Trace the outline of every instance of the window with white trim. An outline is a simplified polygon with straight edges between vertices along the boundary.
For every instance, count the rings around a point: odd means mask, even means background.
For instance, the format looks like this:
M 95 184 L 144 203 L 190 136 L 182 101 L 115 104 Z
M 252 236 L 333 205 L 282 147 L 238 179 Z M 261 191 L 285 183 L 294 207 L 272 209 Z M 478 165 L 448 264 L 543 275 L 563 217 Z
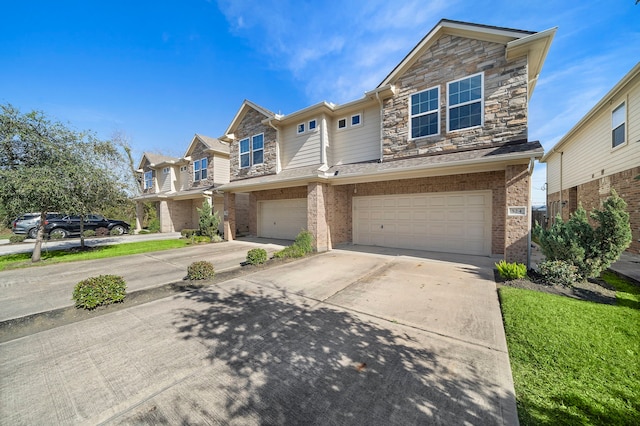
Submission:
M 440 102 L 439 97 L 439 87 L 435 87 L 411 95 L 410 104 L 410 138 L 416 138 L 440 134 L 439 123 L 439 106 Z
M 362 123 L 361 118 L 361 114 L 355 114 L 351 116 L 351 126 L 357 126 L 361 124 Z
M 194 177 L 194 181 L 196 181 L 205 180 L 207 177 L 207 173 L 208 161 L 206 157 L 201 159 L 197 160 L 193 163 Z
M 163 173 L 164 174 L 169 174 L 170 170 L 169 167 L 165 167 L 165 169 L 164 167 L 162 171 Z
M 343 118 L 338 120 L 338 129 L 341 129 L 346 128 L 346 118 Z
M 483 123 L 483 106 L 484 102 L 483 83 L 483 73 L 479 73 L 465 78 L 447 83 L 448 90 L 447 103 L 447 131 L 452 131 L 481 126 Z
M 144 173 L 144 184 L 143 188 L 146 190 L 147 189 L 151 189 L 153 186 L 153 173 L 152 171 L 148 171 Z
M 187 166 L 181 166 L 180 168 L 180 172 L 186 172 L 187 170 Z
M 297 127 L 297 134 L 301 134 L 305 132 L 305 123 L 299 123 Z
M 258 134 L 251 137 L 240 140 L 240 168 L 245 168 L 253 166 L 251 165 L 262 164 L 264 161 L 264 134 Z
M 626 139 L 626 105 L 623 101 L 617 108 L 612 111 L 612 149 L 625 143 Z
M 317 127 L 317 121 L 315 119 L 308 121 L 308 130 L 311 131 L 315 130 Z

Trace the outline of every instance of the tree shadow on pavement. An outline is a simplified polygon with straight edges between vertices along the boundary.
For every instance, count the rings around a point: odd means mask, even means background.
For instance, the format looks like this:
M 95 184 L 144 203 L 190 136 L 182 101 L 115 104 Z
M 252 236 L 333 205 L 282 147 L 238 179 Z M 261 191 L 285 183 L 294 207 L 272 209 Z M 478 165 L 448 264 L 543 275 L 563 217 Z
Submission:
M 347 311 L 324 303 L 276 290 L 258 287 L 228 290 L 212 287 L 207 290 L 192 292 L 184 296 L 198 303 L 197 307 L 178 312 L 175 324 L 183 339 L 195 339 L 207 347 L 208 360 L 219 375 L 205 385 L 208 389 L 215 388 L 216 398 L 196 398 L 187 404 L 176 399 L 171 410 L 173 423 L 177 412 L 183 423 L 190 423 L 198 418 L 216 422 L 240 424 L 496 424 L 504 422 L 502 409 L 509 406 L 478 365 L 473 364 L 473 345 L 464 359 L 459 355 L 461 343 L 448 341 L 417 330 Z M 134 420 L 139 421 L 167 422 L 162 408 Z M 194 382 L 193 394 L 199 394 L 198 386 L 204 387 L 205 379 Z

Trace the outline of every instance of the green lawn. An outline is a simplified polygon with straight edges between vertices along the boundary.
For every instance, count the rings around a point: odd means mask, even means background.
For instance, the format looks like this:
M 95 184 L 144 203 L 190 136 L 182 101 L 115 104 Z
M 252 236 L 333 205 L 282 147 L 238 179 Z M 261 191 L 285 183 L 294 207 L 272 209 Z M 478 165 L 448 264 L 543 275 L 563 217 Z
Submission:
M 499 290 L 516 393 L 520 423 L 524 425 L 640 425 L 640 289 L 610 274 L 606 274 L 602 277 L 617 288 L 618 306 L 598 304 L 522 289 L 503 287 Z
M 42 251 L 42 261 L 34 264 L 30 262 L 31 253 L 26 253 L 0 256 L 0 270 L 41 265 L 47 265 L 57 263 L 105 258 L 165 250 L 185 247 L 191 242 L 186 239 L 173 239 L 167 240 L 138 242 L 96 247 L 92 251 L 78 252 L 69 252 L 64 250 Z

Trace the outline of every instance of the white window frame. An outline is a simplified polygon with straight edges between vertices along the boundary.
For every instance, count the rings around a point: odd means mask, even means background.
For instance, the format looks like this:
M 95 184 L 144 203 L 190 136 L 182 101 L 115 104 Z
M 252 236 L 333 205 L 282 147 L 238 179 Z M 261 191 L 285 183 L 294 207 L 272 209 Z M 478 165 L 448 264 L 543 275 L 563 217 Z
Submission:
M 318 127 L 317 123 L 317 119 L 312 119 L 308 121 L 308 131 L 311 132 L 317 131 Z
M 627 144 L 627 125 L 626 127 L 627 119 L 627 104 L 626 99 L 615 107 L 611 113 L 611 149 L 616 149 Z M 621 127 L 623 127 L 623 141 L 619 143 L 614 145 L 615 140 L 614 137 L 614 132 Z M 614 122 L 616 112 L 622 108 L 625 110 L 622 113 L 622 121 Z
M 484 126 L 484 97 L 485 87 L 484 72 L 469 75 L 462 78 L 450 81 L 446 83 L 447 91 L 447 96 L 446 123 L 447 133 L 466 131 L 472 129 L 479 128 Z M 469 101 L 461 102 L 451 105 L 450 100 L 451 93 L 450 86 L 455 83 L 478 76 L 478 74 L 481 78 L 481 90 L 480 99 L 474 99 Z M 480 102 L 480 123 L 481 124 L 452 130 L 450 128 L 450 113 L 451 109 L 473 104 L 477 103 Z
M 337 129 L 339 130 L 343 130 L 347 128 L 347 118 L 345 117 L 340 119 L 338 119 L 336 125 L 337 123 Z M 342 121 L 344 124 L 345 125 L 341 126 L 340 125 Z
M 258 133 L 260 134 L 253 135 L 251 138 L 250 148 L 251 154 L 250 158 L 251 166 L 264 163 L 264 133 Z M 261 136 L 262 138 L 262 148 L 256 149 L 254 147 L 254 139 L 258 137 Z M 254 161 L 255 153 L 257 153 L 258 152 L 262 152 L 262 161 L 260 162 L 256 162 Z
M 162 170 L 163 174 L 169 174 L 170 172 L 170 168 L 168 167 L 164 167 Z
M 362 126 L 363 120 L 362 121 L 363 116 L 362 113 L 355 113 L 357 114 L 352 114 L 349 121 L 350 127 L 355 127 Z M 354 124 L 353 122 L 356 117 L 358 118 L 358 123 Z
M 409 130 L 410 140 L 421 138 L 431 137 L 435 136 L 440 135 L 441 131 L 440 108 L 440 86 L 434 86 L 418 92 L 414 93 L 409 96 L 408 109 L 409 107 Z M 437 104 L 436 109 L 423 112 L 422 113 L 412 114 L 412 97 L 423 93 L 433 91 L 431 90 L 436 90 Z M 437 128 L 436 133 L 431 134 L 427 135 L 415 136 L 413 134 L 413 130 L 412 119 L 433 114 L 436 113 Z
M 207 174 L 208 160 L 207 156 L 202 158 L 194 161 L 193 165 L 194 177 L 194 182 L 196 182 L 207 179 Z
M 153 171 L 149 170 L 151 171 L 144 172 L 143 181 L 143 188 L 144 190 L 153 188 Z
M 296 131 L 298 135 L 305 133 L 305 123 L 299 123 L 296 128 Z
M 250 137 L 246 137 L 248 138 L 244 138 L 239 141 L 239 165 L 241 169 L 243 168 L 247 168 L 251 167 L 251 141 Z M 248 164 L 245 166 L 242 165 L 242 159 L 243 155 L 247 155 L 249 159 Z M 242 150 L 242 143 L 245 142 L 246 140 L 247 146 L 247 150 L 245 151 Z
M 187 166 L 181 166 L 180 168 L 180 172 L 186 172 L 188 168 Z

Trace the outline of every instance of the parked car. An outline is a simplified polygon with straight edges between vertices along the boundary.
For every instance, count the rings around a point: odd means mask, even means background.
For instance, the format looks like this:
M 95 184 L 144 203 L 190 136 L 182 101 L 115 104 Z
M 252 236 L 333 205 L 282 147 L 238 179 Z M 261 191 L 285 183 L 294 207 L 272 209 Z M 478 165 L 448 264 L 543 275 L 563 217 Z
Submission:
M 50 237 L 59 238 L 64 238 L 75 235 L 80 235 L 81 221 L 79 215 L 69 215 L 45 221 L 44 233 Z M 106 228 L 110 233 L 113 229 L 119 234 L 129 233 L 130 225 L 124 221 L 108 219 L 101 215 L 95 214 L 89 214 L 84 216 L 83 225 L 83 231 L 90 230 L 96 231 L 101 228 Z
M 40 222 L 41 213 L 37 212 L 33 213 L 27 213 L 20 216 L 15 219 L 12 223 L 12 233 L 19 235 L 26 235 L 30 238 L 35 239 L 37 236 L 38 226 Z M 59 213 L 47 213 L 46 220 L 50 220 L 62 217 Z

